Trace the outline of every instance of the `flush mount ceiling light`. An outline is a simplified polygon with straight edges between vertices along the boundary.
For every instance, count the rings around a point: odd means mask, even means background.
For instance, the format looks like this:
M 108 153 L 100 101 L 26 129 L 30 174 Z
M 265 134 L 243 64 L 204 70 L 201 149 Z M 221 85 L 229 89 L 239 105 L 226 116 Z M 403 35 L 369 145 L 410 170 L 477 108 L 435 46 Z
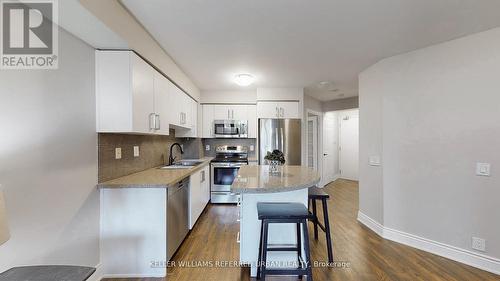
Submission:
M 234 81 L 235 83 L 240 86 L 248 86 L 254 82 L 255 80 L 254 76 L 253 76 L 249 74 L 237 74 L 236 76 L 235 74 Z

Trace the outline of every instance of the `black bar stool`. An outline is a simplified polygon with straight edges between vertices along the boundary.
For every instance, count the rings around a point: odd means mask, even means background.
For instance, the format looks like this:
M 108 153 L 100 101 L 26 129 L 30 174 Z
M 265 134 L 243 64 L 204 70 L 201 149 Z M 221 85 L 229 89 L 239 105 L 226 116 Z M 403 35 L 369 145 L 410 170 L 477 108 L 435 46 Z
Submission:
M 308 189 L 308 197 L 312 204 L 312 212 L 310 218 L 314 225 L 314 239 L 318 240 L 318 226 L 325 232 L 327 245 L 328 257 L 328 261 L 333 264 L 333 256 L 331 236 L 330 230 L 330 226 L 328 214 L 327 200 L 329 199 L 329 194 L 325 192 L 322 188 L 314 186 Z M 323 212 L 324 224 L 320 224 L 317 214 L 317 209 L 316 200 L 321 200 Z
M 257 279 L 265 280 L 266 275 L 298 275 L 301 279 L 303 275 L 307 275 L 309 281 L 313 281 L 310 255 L 309 242 L 307 226 L 307 222 L 310 217 L 307 207 L 300 203 L 257 203 L 258 219 L 262 221 L 259 248 L 259 254 L 257 268 Z M 295 247 L 269 247 L 268 242 L 268 228 L 270 223 L 295 223 L 297 228 L 296 239 L 297 243 Z M 292 251 L 297 252 L 299 267 L 291 269 L 267 269 L 266 264 L 268 251 Z M 302 258 L 301 227 L 302 225 L 302 233 L 304 237 L 305 262 Z

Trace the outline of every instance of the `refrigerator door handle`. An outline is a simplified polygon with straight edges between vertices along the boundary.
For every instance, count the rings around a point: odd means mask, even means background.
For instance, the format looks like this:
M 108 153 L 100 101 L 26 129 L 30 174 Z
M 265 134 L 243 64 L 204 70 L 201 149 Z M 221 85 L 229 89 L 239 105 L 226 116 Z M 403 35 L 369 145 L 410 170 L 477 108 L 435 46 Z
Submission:
M 281 137 L 281 152 L 285 153 L 284 152 L 284 142 L 285 138 L 284 140 L 284 134 L 282 126 L 280 129 Z
M 275 149 L 278 149 L 279 147 L 278 131 L 278 128 L 275 128 L 276 136 L 275 140 L 276 144 Z

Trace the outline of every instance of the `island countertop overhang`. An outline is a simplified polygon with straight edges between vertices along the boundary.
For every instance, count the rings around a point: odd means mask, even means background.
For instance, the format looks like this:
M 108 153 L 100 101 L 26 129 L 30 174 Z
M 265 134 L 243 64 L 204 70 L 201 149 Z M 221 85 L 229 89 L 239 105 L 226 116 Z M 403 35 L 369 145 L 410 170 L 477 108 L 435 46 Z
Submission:
M 293 191 L 308 188 L 317 184 L 320 180 L 320 176 L 318 172 L 306 166 L 278 166 L 278 171 L 274 173 L 269 172 L 269 166 L 265 165 L 256 165 L 254 166 L 242 166 L 239 170 L 237 175 L 231 187 L 231 192 L 236 193 L 271 193 Z

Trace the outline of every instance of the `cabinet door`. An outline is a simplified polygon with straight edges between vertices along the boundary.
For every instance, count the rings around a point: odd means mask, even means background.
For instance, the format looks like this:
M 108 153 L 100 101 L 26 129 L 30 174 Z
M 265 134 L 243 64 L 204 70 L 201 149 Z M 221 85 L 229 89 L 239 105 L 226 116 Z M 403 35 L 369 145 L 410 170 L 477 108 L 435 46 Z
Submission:
M 202 194 L 200 198 L 201 200 L 202 211 L 210 200 L 210 166 L 208 165 L 202 170 L 201 175 L 201 188 Z
M 256 105 L 246 105 L 247 109 L 248 127 L 248 138 L 257 138 L 257 130 L 258 132 L 257 123 L 257 112 Z
M 200 179 L 201 175 L 201 171 L 198 171 L 190 176 L 189 191 L 189 229 L 192 229 L 201 212 L 199 210 L 199 202 L 201 201 L 200 197 L 202 195 L 200 191 L 201 187 Z
M 236 120 L 248 120 L 247 110 L 247 106 L 245 105 L 232 105 L 229 107 L 231 119 Z
M 198 108 L 198 103 L 192 99 L 190 98 L 189 97 L 188 104 L 189 108 L 186 119 L 187 123 L 181 127 L 187 127 L 184 129 L 177 129 L 175 133 L 176 137 L 182 137 L 197 138 L 198 136 L 197 124 Z
M 214 105 L 214 120 L 224 120 L 231 119 L 231 110 L 229 106 L 223 105 Z
M 213 138 L 212 129 L 213 131 L 214 110 L 214 105 L 208 105 L 204 104 L 206 105 L 202 105 L 202 138 Z
M 154 80 L 155 70 L 136 55 L 131 55 L 132 65 L 132 116 L 133 132 L 138 133 L 154 133 L 153 123 L 154 117 Z
M 260 118 L 279 118 L 279 104 L 276 102 L 258 102 L 257 105 L 257 117 Z
M 155 121 L 156 130 L 156 134 L 165 135 L 169 135 L 169 131 L 170 115 L 171 104 L 169 92 L 171 82 L 161 74 L 155 71 L 154 82 L 154 102 L 155 112 L 157 115 Z
M 302 118 L 299 114 L 299 102 L 292 101 L 290 102 L 279 102 L 280 118 Z

